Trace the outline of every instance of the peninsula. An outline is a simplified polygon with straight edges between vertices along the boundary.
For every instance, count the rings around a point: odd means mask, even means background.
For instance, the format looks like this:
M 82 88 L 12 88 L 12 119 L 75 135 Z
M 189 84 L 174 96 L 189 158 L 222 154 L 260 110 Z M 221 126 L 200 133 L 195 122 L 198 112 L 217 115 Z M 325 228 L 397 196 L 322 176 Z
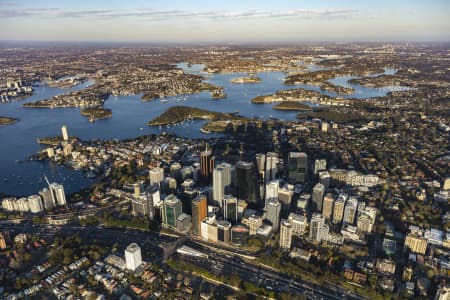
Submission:
M 303 103 L 296 101 L 283 101 L 273 106 L 273 109 L 278 110 L 298 111 L 309 111 L 313 109 L 309 106 Z

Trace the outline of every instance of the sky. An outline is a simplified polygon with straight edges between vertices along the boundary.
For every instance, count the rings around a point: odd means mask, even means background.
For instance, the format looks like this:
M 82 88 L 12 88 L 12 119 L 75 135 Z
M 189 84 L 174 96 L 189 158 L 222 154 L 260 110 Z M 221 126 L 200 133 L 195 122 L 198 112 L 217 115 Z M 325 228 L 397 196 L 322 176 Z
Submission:
M 0 40 L 53 41 L 95 41 L 118 42 L 178 42 L 182 43 L 203 42 L 209 43 L 228 42 L 240 43 L 253 42 L 361 41 L 450 41 L 450 0 L 330 0 L 326 1 L 282 0 L 208 0 L 185 1 L 177 0 L 0 0 Z

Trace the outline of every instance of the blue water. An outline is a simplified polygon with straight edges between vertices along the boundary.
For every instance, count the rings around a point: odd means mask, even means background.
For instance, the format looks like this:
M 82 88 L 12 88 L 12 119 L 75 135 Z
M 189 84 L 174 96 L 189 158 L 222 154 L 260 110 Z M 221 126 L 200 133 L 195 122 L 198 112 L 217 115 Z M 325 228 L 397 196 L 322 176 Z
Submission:
M 192 106 L 214 111 L 227 112 L 239 112 L 242 116 L 265 118 L 273 117 L 282 120 L 294 120 L 297 112 L 281 111 L 271 109 L 274 104 L 253 104 L 249 101 L 258 95 L 273 94 L 278 90 L 302 87 L 319 90 L 316 86 L 287 86 L 283 84 L 284 76 L 283 72 L 263 72 L 257 74 L 263 81 L 257 84 L 234 84 L 229 81 L 233 78 L 247 75 L 242 73 L 224 74 L 206 74 L 202 72 L 203 65 L 194 65 L 188 68 L 186 64 L 179 64 L 185 71 L 206 76 L 208 82 L 223 86 L 228 97 L 224 99 L 214 100 L 207 91 L 198 94 L 177 96 L 146 102 L 140 101 L 140 95 L 124 96 L 111 96 L 105 103 L 105 107 L 111 109 L 113 114 L 111 118 L 91 123 L 81 115 L 78 108 L 43 109 L 22 107 L 23 103 L 44 99 L 73 90 L 85 88 L 90 82 L 68 89 L 53 88 L 46 86 L 36 87 L 33 95 L 25 100 L 0 104 L 0 115 L 20 118 L 19 122 L 9 126 L 0 127 L 0 192 L 16 195 L 28 195 L 36 193 L 45 186 L 44 174 L 51 180 L 63 183 L 68 194 L 90 185 L 92 180 L 85 178 L 81 172 L 71 170 L 65 167 L 46 162 L 31 162 L 26 159 L 41 149 L 35 140 L 40 137 L 61 135 L 60 127 L 66 124 L 70 134 L 85 140 L 92 139 L 118 139 L 131 138 L 151 133 L 172 132 L 185 137 L 194 138 L 215 136 L 202 134 L 199 130 L 205 121 L 198 121 L 167 127 L 150 127 L 146 125 L 148 121 L 161 114 L 169 107 L 179 105 Z M 359 98 L 372 97 L 386 94 L 387 90 L 370 89 L 357 86 L 352 86 L 356 89 L 355 96 Z M 334 79 L 337 84 L 347 85 L 347 80 L 354 77 L 341 77 Z

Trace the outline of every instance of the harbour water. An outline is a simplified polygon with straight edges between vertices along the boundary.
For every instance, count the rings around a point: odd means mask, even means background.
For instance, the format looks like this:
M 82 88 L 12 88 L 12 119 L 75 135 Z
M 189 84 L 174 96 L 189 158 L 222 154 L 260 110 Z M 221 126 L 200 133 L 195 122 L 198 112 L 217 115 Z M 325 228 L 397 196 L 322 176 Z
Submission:
M 194 65 L 189 67 L 185 63 L 178 65 L 188 72 L 200 74 L 208 77 L 207 81 L 224 87 L 227 98 L 216 100 L 211 98 L 209 91 L 191 95 L 182 95 L 146 102 L 140 101 L 140 95 L 122 96 L 111 96 L 105 103 L 105 108 L 111 109 L 113 117 L 90 123 L 87 118 L 82 116 L 79 108 L 59 108 L 55 109 L 23 108 L 23 103 L 44 99 L 76 89 L 82 89 L 88 86 L 90 81 L 69 89 L 52 88 L 44 85 L 35 87 L 33 95 L 24 100 L 0 104 L 0 115 L 19 118 L 19 122 L 9 126 L 0 127 L 0 193 L 15 195 L 28 195 L 36 193 L 47 184 L 42 176 L 46 175 L 51 180 L 64 184 L 66 193 L 70 194 L 90 185 L 93 181 L 85 177 L 81 172 L 47 162 L 28 161 L 28 158 L 39 150 L 40 146 L 36 142 L 37 138 L 60 135 L 61 125 L 67 125 L 70 135 L 76 136 L 84 140 L 95 139 L 118 139 L 131 138 L 151 133 L 172 132 L 181 136 L 193 138 L 215 136 L 201 133 L 200 129 L 204 121 L 196 121 L 168 127 L 151 127 L 146 125 L 148 121 L 159 115 L 172 106 L 184 105 L 222 112 L 239 112 L 242 116 L 264 118 L 277 118 L 281 120 L 294 120 L 297 112 L 273 110 L 273 104 L 251 104 L 251 99 L 259 95 L 271 94 L 279 90 L 300 87 L 320 91 L 318 87 L 301 85 L 291 86 L 284 85 L 284 74 L 280 72 L 269 72 L 257 73 L 263 82 L 255 84 L 234 84 L 229 81 L 233 78 L 247 75 L 242 73 L 224 74 L 203 74 L 203 65 Z M 349 85 L 347 81 L 356 77 L 338 77 L 330 82 L 355 88 L 355 94 L 346 97 L 366 98 L 385 95 L 391 89 L 379 89 L 365 88 L 358 85 Z M 396 71 L 388 69 L 387 74 Z M 334 96 L 332 93 L 324 93 Z

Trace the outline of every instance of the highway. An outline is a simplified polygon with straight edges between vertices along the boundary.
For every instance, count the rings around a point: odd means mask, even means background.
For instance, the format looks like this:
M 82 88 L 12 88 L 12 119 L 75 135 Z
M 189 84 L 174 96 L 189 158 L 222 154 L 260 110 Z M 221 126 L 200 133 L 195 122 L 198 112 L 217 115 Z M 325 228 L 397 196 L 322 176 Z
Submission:
M 230 250 L 216 249 L 209 243 L 205 244 L 200 241 L 191 239 L 183 243 L 208 255 L 208 259 L 194 257 L 183 255 L 182 258 L 216 275 L 237 275 L 259 287 L 263 287 L 274 292 L 287 292 L 307 296 L 311 299 L 335 299 L 366 300 L 364 298 L 332 284 L 319 285 L 297 279 L 247 258 L 248 254 L 234 253 Z M 8 230 L 13 234 L 24 233 L 41 236 L 51 240 L 58 232 L 65 236 L 79 234 L 84 238 L 90 240 L 98 240 L 112 244 L 116 244 L 123 248 L 132 242 L 137 242 L 143 249 L 144 260 L 162 262 L 164 249 L 176 246 L 179 241 L 178 237 L 157 232 L 131 229 L 95 227 L 85 227 L 66 225 L 62 227 L 43 225 L 33 225 L 29 223 L 21 224 L 0 224 L 0 230 Z

